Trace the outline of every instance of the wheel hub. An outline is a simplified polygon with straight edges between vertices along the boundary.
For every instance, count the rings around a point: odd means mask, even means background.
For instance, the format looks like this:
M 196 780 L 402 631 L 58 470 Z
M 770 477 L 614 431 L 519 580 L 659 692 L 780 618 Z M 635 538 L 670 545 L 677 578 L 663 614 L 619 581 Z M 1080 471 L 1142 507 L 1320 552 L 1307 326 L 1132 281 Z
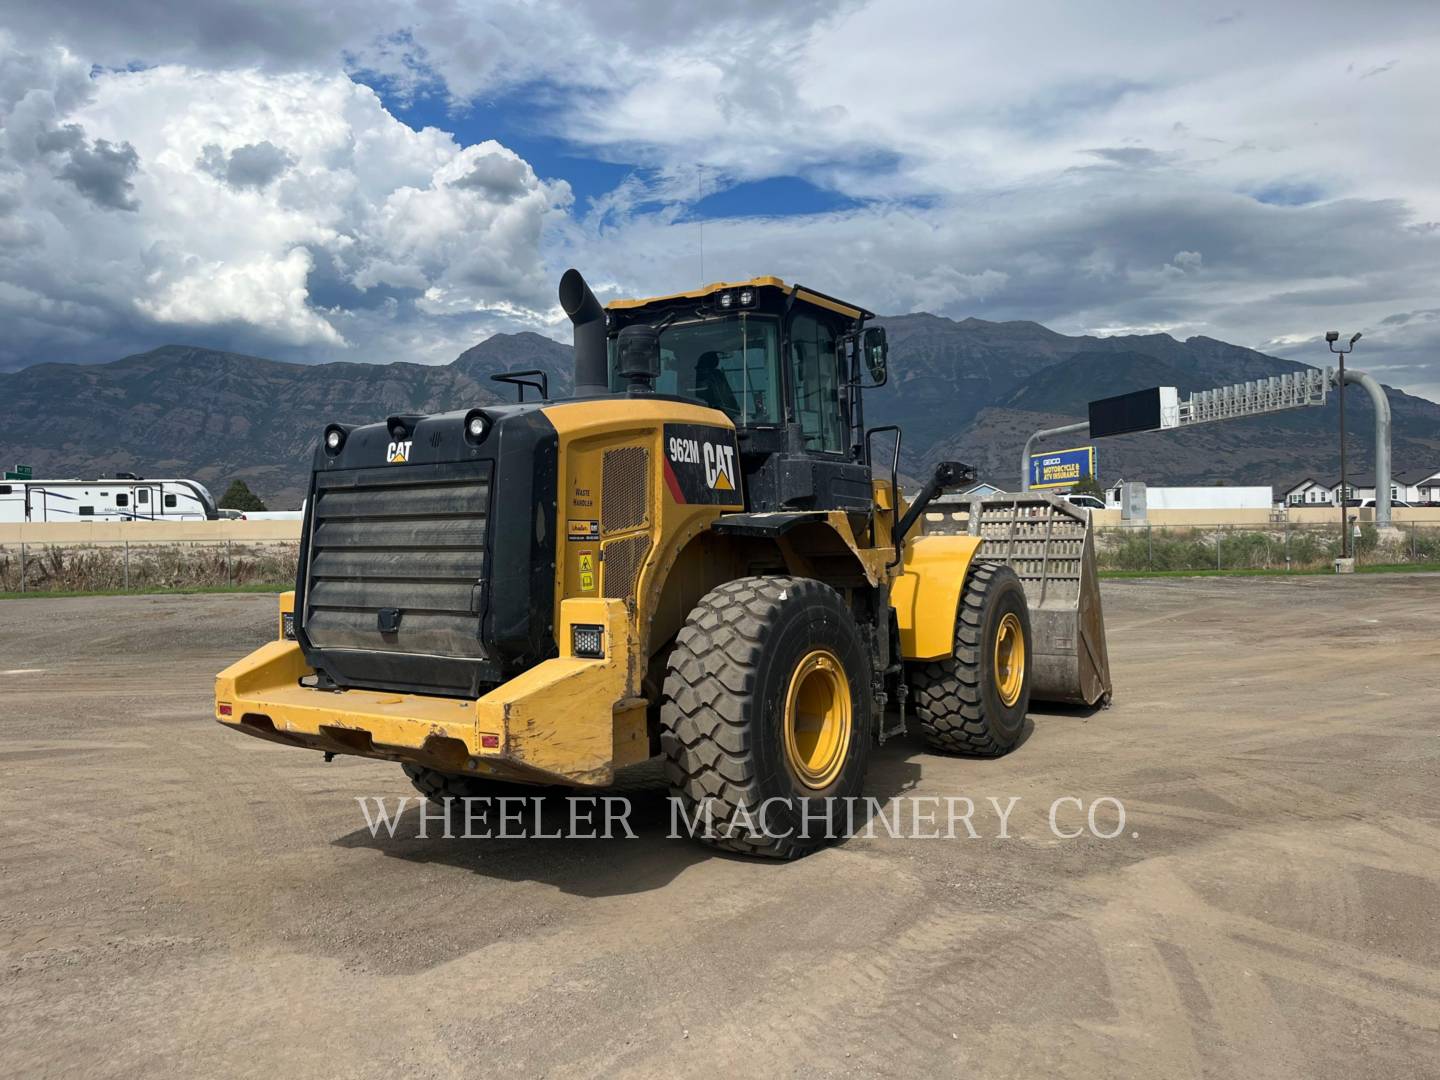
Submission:
M 827 649 L 817 649 L 806 655 L 797 666 L 791 678 L 784 705 L 784 745 L 787 762 L 794 776 L 806 787 L 819 791 L 833 783 L 843 769 L 849 747 L 853 720 L 849 685 L 838 657 Z
M 994 669 L 997 691 L 1002 703 L 1007 707 L 1013 706 L 1018 700 L 1024 683 L 1026 656 L 1023 630 L 1018 617 L 1012 612 L 1007 612 L 1002 618 L 996 633 L 994 653 Z

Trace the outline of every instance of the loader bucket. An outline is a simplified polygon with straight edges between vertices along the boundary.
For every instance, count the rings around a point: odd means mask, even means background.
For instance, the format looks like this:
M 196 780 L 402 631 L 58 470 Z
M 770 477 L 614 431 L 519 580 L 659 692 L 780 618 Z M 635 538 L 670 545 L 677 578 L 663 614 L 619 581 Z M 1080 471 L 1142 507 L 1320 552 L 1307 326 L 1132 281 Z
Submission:
M 934 500 L 925 514 L 925 533 L 967 534 L 984 538 L 976 558 L 1010 565 L 1023 583 L 1029 603 L 1033 643 L 1032 695 L 1034 699 L 1087 705 L 1108 704 L 1112 688 L 1096 562 L 1094 538 L 1087 511 L 1054 497 L 1033 493 L 1016 493 L 966 501 Z

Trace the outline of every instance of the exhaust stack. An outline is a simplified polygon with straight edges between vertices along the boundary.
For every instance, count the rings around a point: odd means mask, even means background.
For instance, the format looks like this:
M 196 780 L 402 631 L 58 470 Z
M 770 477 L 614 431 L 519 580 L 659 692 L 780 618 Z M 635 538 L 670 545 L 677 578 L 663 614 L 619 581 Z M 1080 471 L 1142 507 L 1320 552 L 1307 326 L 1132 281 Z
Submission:
M 578 270 L 571 268 L 563 274 L 559 287 L 559 302 L 573 323 L 574 361 L 574 396 L 578 398 L 605 394 L 609 392 L 606 313 Z

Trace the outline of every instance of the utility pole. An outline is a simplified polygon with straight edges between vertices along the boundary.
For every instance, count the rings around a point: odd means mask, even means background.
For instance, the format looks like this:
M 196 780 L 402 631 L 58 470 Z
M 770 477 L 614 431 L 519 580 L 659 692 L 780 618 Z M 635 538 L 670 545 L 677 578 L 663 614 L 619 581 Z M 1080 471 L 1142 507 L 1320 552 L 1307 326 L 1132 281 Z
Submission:
M 1355 344 L 1363 335 L 1358 331 L 1350 339 L 1347 347 L 1337 347 L 1339 331 L 1327 331 L 1325 337 L 1331 352 L 1339 357 L 1338 400 L 1339 408 L 1340 470 L 1339 496 L 1341 525 L 1341 558 L 1348 558 L 1350 543 L 1348 513 L 1348 495 L 1346 461 L 1345 416 L 1345 358 L 1353 349 Z

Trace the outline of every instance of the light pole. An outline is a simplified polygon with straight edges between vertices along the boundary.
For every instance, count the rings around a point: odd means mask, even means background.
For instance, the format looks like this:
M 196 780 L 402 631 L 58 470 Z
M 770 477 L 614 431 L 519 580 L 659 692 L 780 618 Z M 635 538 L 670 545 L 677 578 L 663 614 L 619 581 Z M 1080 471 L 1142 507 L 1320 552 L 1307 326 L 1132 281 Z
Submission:
M 1339 495 L 1341 526 L 1341 558 L 1349 558 L 1348 497 L 1346 466 L 1345 415 L 1345 356 L 1352 352 L 1356 342 L 1363 336 L 1359 331 L 1350 338 L 1347 347 L 1337 347 L 1340 332 L 1332 330 L 1326 333 L 1325 338 L 1331 352 L 1339 357 L 1339 377 L 1338 381 L 1339 401 L 1340 474 Z

